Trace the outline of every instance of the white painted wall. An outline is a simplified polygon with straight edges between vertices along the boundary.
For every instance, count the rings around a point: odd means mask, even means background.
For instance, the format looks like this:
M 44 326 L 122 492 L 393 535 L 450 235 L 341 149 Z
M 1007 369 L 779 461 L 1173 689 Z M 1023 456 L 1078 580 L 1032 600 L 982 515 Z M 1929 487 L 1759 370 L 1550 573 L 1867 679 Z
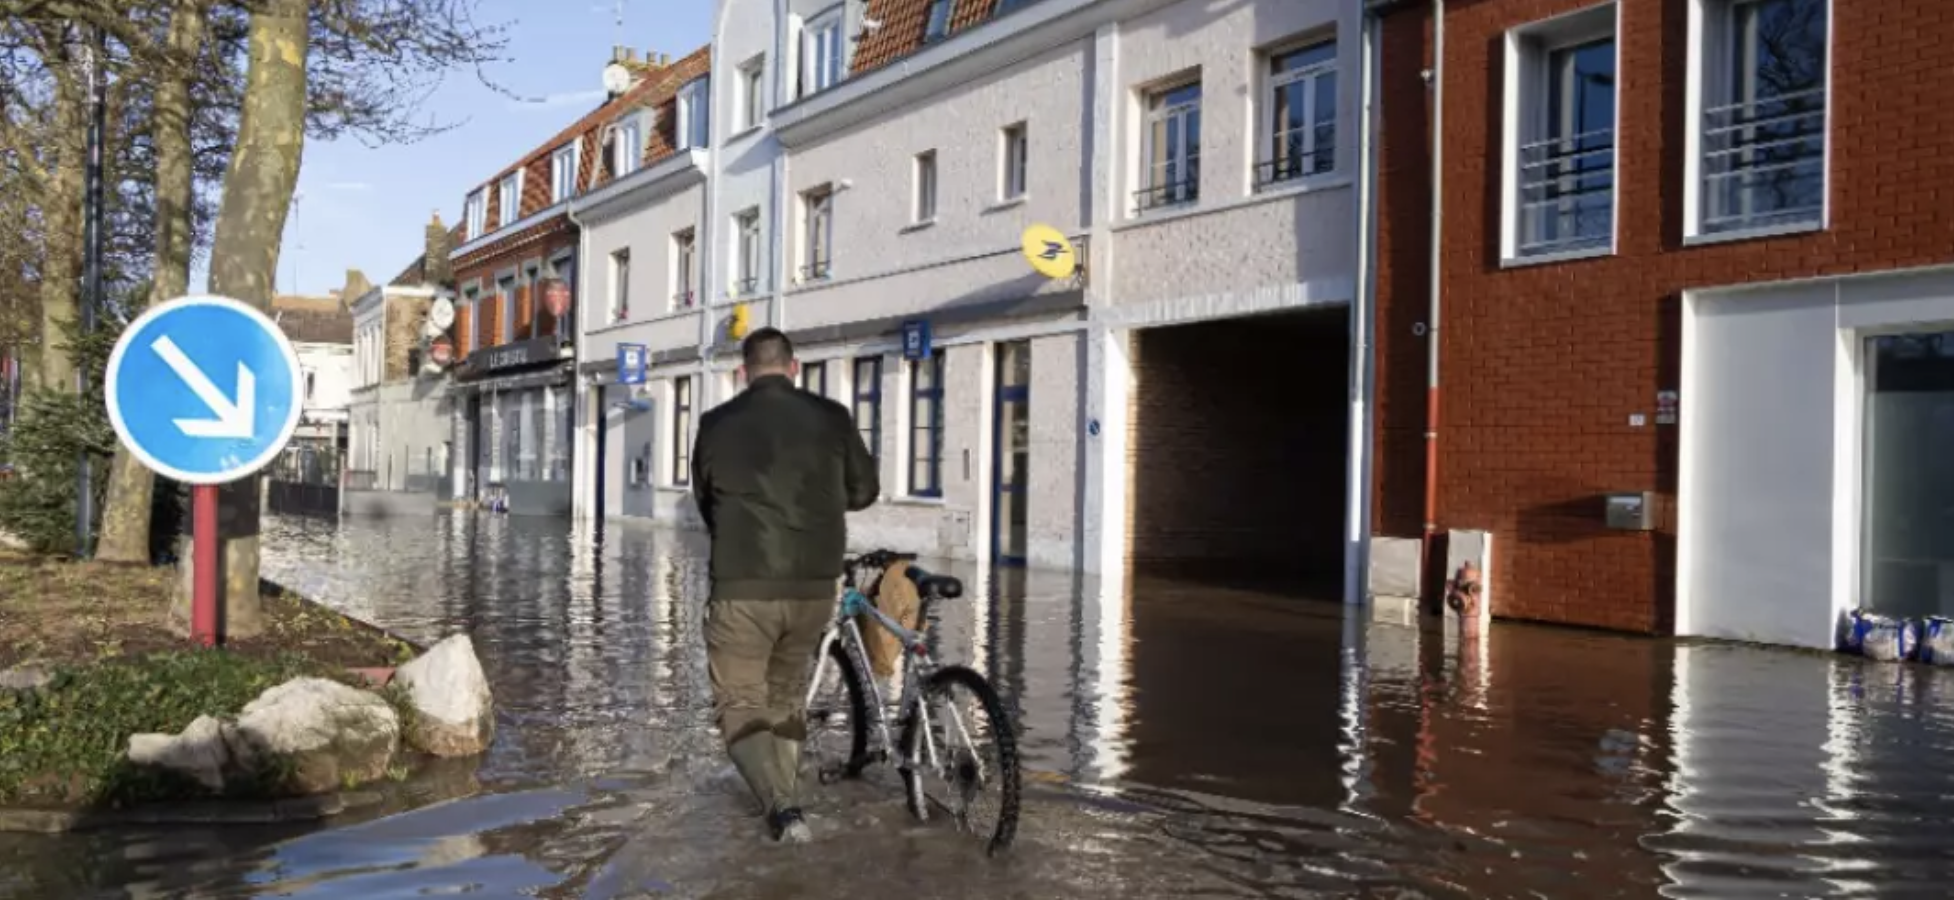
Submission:
M 676 306 L 675 295 L 688 290 L 699 296 L 703 287 L 702 258 L 695 258 L 692 282 L 681 286 L 675 275 L 675 235 L 688 228 L 700 236 L 705 188 L 698 184 L 675 192 L 656 194 L 646 200 L 620 198 L 618 215 L 580 217 L 585 268 L 578 276 L 587 338 L 601 346 L 592 346 L 585 359 L 612 358 L 616 341 L 644 342 L 653 350 L 696 344 L 699 312 Z M 621 249 L 630 251 L 629 316 L 621 320 L 613 315 L 616 280 L 612 256 Z
M 302 372 L 302 383 L 307 376 L 311 381 L 311 395 L 304 400 L 303 415 L 306 421 L 344 421 L 351 399 L 355 350 L 352 345 L 340 344 L 294 342 Z
M 1947 329 L 1954 320 L 1954 270 L 1927 270 L 1685 294 L 1680 431 L 1677 633 L 1816 648 L 1832 647 L 1838 615 L 1857 605 L 1860 588 L 1861 345 L 1871 333 Z
M 1120 190 L 1112 227 L 1118 266 L 1110 273 L 1115 303 L 1158 306 L 1171 319 L 1210 318 L 1323 301 L 1348 302 L 1354 293 L 1358 103 L 1361 89 L 1360 5 L 1338 0 L 1267 0 L 1219 5 L 1199 0 L 1183 1 L 1120 24 L 1114 78 L 1118 123 L 1113 126 Z M 1268 158 L 1268 60 L 1259 52 L 1306 36 L 1336 35 L 1339 105 L 1335 171 L 1258 190 L 1253 184 L 1254 166 Z M 1202 84 L 1200 200 L 1187 206 L 1138 211 L 1132 198 L 1147 185 L 1145 111 L 1149 90 L 1197 73 Z

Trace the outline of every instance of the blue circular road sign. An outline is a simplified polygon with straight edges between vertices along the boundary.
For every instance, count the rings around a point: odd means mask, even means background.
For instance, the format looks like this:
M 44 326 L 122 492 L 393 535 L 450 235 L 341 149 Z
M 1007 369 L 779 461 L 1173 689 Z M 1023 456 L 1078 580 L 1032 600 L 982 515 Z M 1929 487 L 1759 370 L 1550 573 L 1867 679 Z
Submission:
M 115 345 L 107 365 L 105 392 L 109 416 L 119 438 L 140 461 L 159 474 L 186 484 L 211 485 L 235 481 L 262 469 L 286 446 L 298 427 L 304 402 L 297 352 L 278 326 L 258 309 L 230 298 L 203 295 L 180 298 L 154 307 L 132 322 Z

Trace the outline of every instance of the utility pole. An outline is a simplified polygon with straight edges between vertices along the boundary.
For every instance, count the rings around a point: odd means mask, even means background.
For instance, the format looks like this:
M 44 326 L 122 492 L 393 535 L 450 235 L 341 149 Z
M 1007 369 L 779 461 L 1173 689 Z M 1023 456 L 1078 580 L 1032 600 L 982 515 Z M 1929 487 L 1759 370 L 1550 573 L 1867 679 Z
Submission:
M 95 331 L 97 312 L 102 304 L 105 124 L 106 112 L 106 38 L 100 26 L 94 29 L 89 50 L 90 116 L 87 137 L 85 179 L 83 284 L 80 298 L 81 332 L 85 337 Z M 78 558 L 87 559 L 91 554 L 94 513 L 91 460 L 86 450 L 79 452 L 76 532 Z M 81 365 L 76 370 L 77 396 L 85 396 L 88 390 L 89 366 Z

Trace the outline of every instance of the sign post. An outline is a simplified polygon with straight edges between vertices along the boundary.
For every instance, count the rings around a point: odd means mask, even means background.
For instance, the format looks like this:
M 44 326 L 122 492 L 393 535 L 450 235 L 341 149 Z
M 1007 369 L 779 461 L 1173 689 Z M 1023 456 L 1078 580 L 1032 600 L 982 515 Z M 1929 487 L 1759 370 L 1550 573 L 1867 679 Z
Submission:
M 158 474 L 193 487 L 193 596 L 191 625 L 193 640 L 212 647 L 221 641 L 218 599 L 222 563 L 218 549 L 218 486 L 251 476 L 275 459 L 296 432 L 302 410 L 302 381 L 296 351 L 276 324 L 256 308 L 229 298 L 199 294 L 155 306 L 129 324 L 112 351 L 106 369 L 105 394 L 110 420 L 119 438 L 137 459 Z

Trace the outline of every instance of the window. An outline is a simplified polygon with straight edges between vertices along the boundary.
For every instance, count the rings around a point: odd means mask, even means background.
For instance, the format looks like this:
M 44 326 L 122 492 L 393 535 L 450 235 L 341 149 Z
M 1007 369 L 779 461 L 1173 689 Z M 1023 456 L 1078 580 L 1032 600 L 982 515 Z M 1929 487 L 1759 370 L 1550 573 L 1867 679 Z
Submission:
M 1512 258 L 1547 256 L 1610 248 L 1613 242 L 1615 201 L 1616 49 L 1613 7 L 1600 7 L 1530 27 L 1509 39 L 1508 75 L 1516 86 L 1517 108 L 1507 111 L 1508 172 L 1505 255 Z
M 466 205 L 467 237 L 471 240 L 481 237 L 486 231 L 486 195 L 485 190 L 479 190 L 467 196 Z
M 828 388 L 827 369 L 825 361 L 803 363 L 800 369 L 799 387 L 803 390 L 824 397 L 828 395 Z
M 673 273 L 675 290 L 673 301 L 673 310 L 691 308 L 695 299 L 695 273 L 696 238 L 694 229 L 686 229 L 673 235 Z
M 937 191 L 937 160 L 935 151 L 926 151 L 915 156 L 913 166 L 913 221 L 919 224 L 933 221 L 936 215 Z
M 911 496 L 938 497 L 942 495 L 941 472 L 943 419 L 942 398 L 943 357 L 940 351 L 933 351 L 929 358 L 910 362 L 911 396 L 911 461 L 909 485 Z
M 463 291 L 463 304 L 467 314 L 468 326 L 466 333 L 466 349 L 469 353 L 482 347 L 481 335 L 483 330 L 479 288 L 471 286 Z
M 548 314 L 539 289 L 540 269 L 535 263 L 526 266 L 523 273 L 522 288 L 528 299 L 530 321 L 526 324 L 526 328 L 518 331 L 516 338 L 543 336 L 543 325 Z
M 521 202 L 522 171 L 520 169 L 504 176 L 498 187 L 498 227 L 507 227 L 515 223 L 519 217 Z
M 544 399 L 540 391 L 525 391 L 520 394 L 518 410 L 518 449 L 517 480 L 540 481 L 539 452 L 544 439 L 543 431 L 545 420 Z
M 832 257 L 832 189 L 824 185 L 802 194 L 804 216 L 803 235 L 803 251 L 805 262 L 801 270 L 803 280 L 821 280 L 830 277 Z
M 672 447 L 671 483 L 677 487 L 689 484 L 689 460 L 692 405 L 692 379 L 688 377 L 678 377 L 673 380 L 672 425 L 670 436 Z
M 1026 194 L 1028 186 L 1028 129 L 1026 123 L 1018 123 L 1004 129 L 1002 135 L 1002 158 L 1000 192 L 1000 200 L 1013 200 L 1021 198 Z
M 856 359 L 854 363 L 853 400 L 853 416 L 856 427 L 871 454 L 879 459 L 881 447 L 881 393 L 882 357 L 865 357 Z
M 566 202 L 575 195 L 577 182 L 577 173 L 580 154 L 577 143 L 572 143 L 556 150 L 552 157 L 552 204 Z
M 1258 165 L 1256 181 L 1258 188 L 1334 171 L 1338 105 L 1337 100 L 1336 42 L 1328 41 L 1269 55 L 1269 108 L 1268 157 Z
M 742 130 L 758 127 L 762 122 L 765 112 L 764 87 L 764 58 L 755 58 L 739 69 L 738 118 Z
M 1735 232 L 1813 225 L 1822 220 L 1826 195 L 1827 47 L 1827 0 L 1704 0 L 1703 102 L 1700 124 L 1700 232 Z
M 735 296 L 753 295 L 758 290 L 762 248 L 759 210 L 754 208 L 739 213 L 736 217 L 737 245 Z
M 610 309 L 612 323 L 625 321 L 629 317 L 630 248 L 622 248 L 611 253 L 611 279 L 612 285 Z
M 955 0 L 931 0 L 927 18 L 924 40 L 928 43 L 940 40 L 948 35 L 952 14 L 955 6 Z
M 304 371 L 304 397 L 307 402 L 313 401 L 315 394 L 315 373 L 309 369 Z
M 699 77 L 680 89 L 677 102 L 676 147 L 680 150 L 703 148 L 710 145 L 710 102 L 709 79 Z
M 803 57 L 806 61 L 803 82 L 805 88 L 802 95 L 809 95 L 830 88 L 842 80 L 843 72 L 842 16 L 840 9 L 811 20 L 805 31 Z
M 634 116 L 614 124 L 611 132 L 610 163 L 614 179 L 631 175 L 640 167 L 644 152 L 644 120 L 640 117 Z
M 498 280 L 497 287 L 499 305 L 498 324 L 496 331 L 496 340 L 498 344 L 506 344 L 513 341 L 516 315 L 516 296 L 517 280 L 512 275 Z
M 1201 83 L 1197 82 L 1152 94 L 1147 101 L 1145 157 L 1147 168 L 1145 186 L 1139 193 L 1137 206 L 1142 210 L 1169 205 L 1195 202 L 1199 198 L 1200 162 Z

